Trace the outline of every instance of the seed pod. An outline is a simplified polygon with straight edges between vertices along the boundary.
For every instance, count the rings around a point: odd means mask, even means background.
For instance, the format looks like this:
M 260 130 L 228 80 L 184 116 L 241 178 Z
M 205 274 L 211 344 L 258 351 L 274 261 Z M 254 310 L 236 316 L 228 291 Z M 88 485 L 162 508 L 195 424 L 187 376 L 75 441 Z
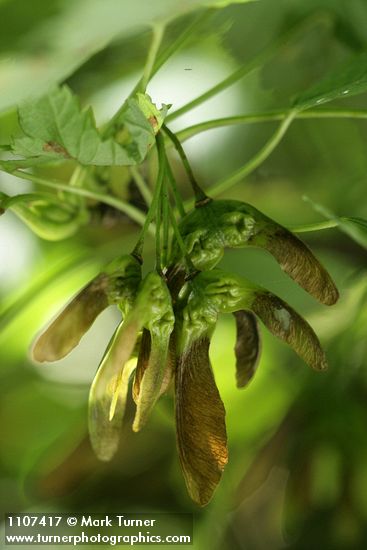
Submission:
M 123 311 L 130 307 L 135 295 L 141 276 L 140 264 L 131 256 L 126 255 L 112 262 L 98 275 L 79 292 L 41 335 L 37 339 L 32 350 L 33 358 L 39 362 L 59 360 L 77 346 L 82 336 L 86 333 L 100 313 L 111 304 L 118 304 Z
M 133 388 L 133 398 L 136 404 L 137 402 L 140 391 L 141 382 L 149 363 L 149 359 L 151 348 L 151 340 L 150 333 L 147 329 L 143 329 L 136 370 L 135 373 Z
M 136 404 L 138 401 L 141 384 L 145 372 L 148 367 L 151 349 L 151 339 L 150 332 L 146 329 L 144 329 L 142 335 L 140 348 L 133 386 L 133 398 Z M 166 393 L 170 386 L 172 381 L 175 368 L 175 364 L 176 360 L 174 336 L 172 332 L 170 339 L 167 359 L 161 387 L 159 394 L 159 397 L 165 393 Z
M 116 375 L 112 377 L 106 388 L 104 395 L 101 399 L 95 399 L 95 388 L 99 382 L 100 371 L 97 372 L 91 387 L 89 397 L 89 407 L 88 424 L 91 444 L 96 456 L 103 461 L 108 461 L 112 459 L 118 448 L 119 441 L 122 422 L 125 411 L 130 377 L 136 366 L 136 359 L 132 358 L 124 365 Z
M 258 365 L 260 357 L 260 335 L 257 322 L 256 317 L 251 311 L 241 310 L 233 313 L 236 320 L 236 343 L 235 347 L 236 365 L 236 372 L 237 388 L 245 387 L 250 381 L 254 375 Z
M 179 295 L 176 314 L 177 349 L 176 390 L 176 419 L 179 456 L 188 491 L 195 502 L 204 505 L 209 501 L 218 483 L 227 460 L 227 453 L 224 406 L 220 399 L 211 368 L 208 353 L 210 341 L 219 313 L 234 313 L 237 325 L 237 339 L 235 351 L 237 362 L 237 385 L 242 388 L 252 378 L 257 365 L 260 347 L 257 325 L 254 314 L 258 315 L 272 333 L 291 346 L 298 355 L 314 369 L 321 370 L 326 367 L 326 359 L 319 342 L 311 327 L 287 304 L 269 292 L 241 277 L 218 270 L 200 272 L 184 286 Z
M 310 366 L 316 370 L 325 370 L 327 367 L 326 357 L 317 337 L 310 325 L 284 301 L 268 292 L 262 290 L 256 293 L 251 307 L 254 312 L 260 318 L 271 333 L 292 347 L 295 352 Z
M 225 423 L 225 410 L 216 386 L 208 355 L 209 343 L 209 338 L 202 338 L 195 341 L 185 348 L 179 359 L 176 378 L 176 417 L 177 439 L 180 460 L 188 491 L 192 499 L 201 506 L 206 505 L 212 497 L 214 491 L 220 480 L 224 468 L 228 460 L 227 439 Z
M 98 368 L 90 389 L 89 397 L 88 418 L 88 426 L 91 444 L 96 455 L 100 460 L 105 461 L 111 460 L 117 451 L 119 442 L 122 423 L 125 412 L 130 378 L 136 367 L 137 361 L 137 356 L 140 344 L 139 335 L 131 357 L 117 372 L 110 380 L 106 386 L 104 396 L 100 399 L 96 399 L 96 390 L 100 383 L 100 377 L 103 376 L 103 369 Z M 116 329 L 107 347 L 101 362 L 101 366 L 109 353 L 116 336 L 117 329 Z
M 200 272 L 191 283 L 191 291 L 183 313 L 184 320 L 191 320 L 199 317 L 197 310 L 200 303 L 204 304 L 201 315 L 207 317 L 209 311 L 213 319 L 220 313 L 232 313 L 243 309 L 250 310 L 258 316 L 269 330 L 276 336 L 292 347 L 297 354 L 310 366 L 316 370 L 324 370 L 327 366 L 326 358 L 316 335 L 308 323 L 285 302 L 265 289 L 255 285 L 242 277 L 227 273 L 220 270 Z M 189 338 L 188 323 L 184 321 L 182 334 Z M 255 356 L 257 344 L 255 338 L 253 352 Z M 195 333 L 191 329 L 191 334 Z M 196 336 L 191 336 L 192 340 Z
M 154 313 L 144 326 L 150 332 L 150 350 L 148 363 L 140 381 L 139 392 L 136 399 L 137 409 L 133 424 L 133 430 L 138 431 L 144 426 L 156 401 L 164 390 L 165 375 L 167 375 L 167 368 L 169 358 L 170 337 L 173 330 L 175 320 L 169 291 L 166 285 L 160 277 L 161 283 L 160 291 L 156 293 L 157 304 Z
M 89 403 L 90 432 L 94 448 L 99 449 L 99 443 L 93 443 L 93 438 L 104 430 L 99 425 L 95 427 L 94 422 L 102 425 L 110 418 L 112 398 L 110 389 L 118 377 L 124 377 L 124 369 L 132 354 L 140 333 L 144 328 L 149 331 L 150 339 L 149 361 L 140 381 L 139 392 L 137 396 L 137 409 L 133 427 L 136 431 L 142 427 L 159 395 L 162 384 L 167 357 L 170 335 L 173 328 L 174 319 L 170 297 L 168 289 L 162 278 L 156 272 L 151 272 L 144 279 L 139 287 L 136 297 L 128 313 L 117 329 L 110 345 L 100 365 L 92 386 Z M 149 341 L 143 332 L 142 342 L 144 353 L 148 350 L 147 345 Z
M 241 248 L 247 246 L 254 246 L 266 249 L 274 256 L 283 270 L 308 292 L 321 302 L 327 305 L 335 303 L 338 298 L 338 292 L 333 281 L 327 272 L 304 243 L 288 230 L 275 222 L 250 205 L 239 201 L 231 200 L 219 200 L 207 202 L 186 215 L 180 223 L 180 231 L 189 255 L 195 267 L 199 270 L 208 270 L 214 268 L 222 257 L 226 248 Z M 181 253 L 177 243 L 175 243 L 173 256 L 176 263 L 180 261 Z

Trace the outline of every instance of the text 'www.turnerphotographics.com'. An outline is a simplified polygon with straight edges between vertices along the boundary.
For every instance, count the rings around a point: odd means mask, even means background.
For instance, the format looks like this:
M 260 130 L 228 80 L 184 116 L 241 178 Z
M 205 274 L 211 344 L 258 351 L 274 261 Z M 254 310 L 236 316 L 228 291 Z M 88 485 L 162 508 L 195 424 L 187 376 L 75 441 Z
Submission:
M 75 546 L 88 544 L 93 545 L 108 545 L 112 546 L 123 545 L 132 546 L 139 544 L 193 545 L 193 518 L 191 514 L 132 514 L 128 513 L 98 514 L 52 514 L 5 514 L 5 545 L 71 545 Z

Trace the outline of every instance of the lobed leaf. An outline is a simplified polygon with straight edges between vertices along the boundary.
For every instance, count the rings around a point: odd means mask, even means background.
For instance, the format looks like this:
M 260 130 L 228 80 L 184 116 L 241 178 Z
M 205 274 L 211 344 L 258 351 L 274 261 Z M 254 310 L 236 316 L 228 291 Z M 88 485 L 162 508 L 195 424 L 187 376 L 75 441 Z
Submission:
M 121 121 L 127 130 L 129 138 L 126 143 L 121 143 L 112 138 L 103 139 L 96 126 L 92 109 L 81 110 L 78 99 L 67 86 L 53 88 L 47 95 L 23 104 L 19 109 L 19 122 L 24 135 L 13 140 L 12 150 L 14 154 L 28 158 L 33 157 L 38 165 L 43 159 L 54 160 L 72 159 L 84 165 L 97 165 L 101 166 L 120 165 L 133 165 L 141 163 L 144 159 L 148 151 L 155 141 L 155 135 L 163 121 L 162 116 L 151 102 L 149 97 L 141 94 L 136 98 L 129 99 L 125 110 L 121 116 Z

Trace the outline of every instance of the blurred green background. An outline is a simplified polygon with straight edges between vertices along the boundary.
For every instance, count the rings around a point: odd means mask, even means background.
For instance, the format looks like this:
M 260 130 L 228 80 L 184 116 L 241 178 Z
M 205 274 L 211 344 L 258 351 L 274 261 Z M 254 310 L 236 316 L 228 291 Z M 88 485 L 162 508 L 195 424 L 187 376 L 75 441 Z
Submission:
M 295 354 L 263 330 L 263 351 L 259 370 L 248 388 L 239 392 L 235 386 L 233 345 L 236 331 L 231 316 L 221 318 L 211 349 L 214 372 L 227 412 L 230 460 L 213 501 L 204 509 L 198 509 L 187 496 L 176 453 L 172 396 L 162 397 L 147 428 L 138 434 L 132 433 L 133 403 L 129 402 L 119 453 L 110 464 L 99 463 L 92 453 L 87 436 L 87 401 L 89 386 L 119 314 L 111 307 L 103 314 L 70 357 L 51 365 L 35 365 L 29 358 L 29 348 L 36 333 L 82 285 L 94 275 L 105 261 L 131 249 L 139 228 L 115 210 L 96 206 L 92 223 L 74 237 L 58 244 L 40 241 L 9 212 L 0 218 L 0 368 L 1 388 L 0 417 L 0 499 L 2 513 L 24 511 L 87 512 L 193 512 L 195 521 L 194 548 L 261 550 L 266 549 L 367 549 L 367 299 L 366 250 L 335 229 L 301 235 L 335 278 L 341 293 L 340 303 L 330 309 L 319 305 L 281 272 L 275 261 L 262 250 L 227 251 L 221 267 L 244 274 L 287 300 L 311 322 L 326 349 L 330 365 L 328 373 L 311 373 Z M 260 1 L 211 11 L 201 27 L 153 79 L 147 90 L 157 104 L 170 103 L 175 110 L 241 66 L 296 23 L 310 17 L 304 31 L 280 49 L 260 68 L 212 100 L 175 121 L 171 128 L 177 130 L 207 119 L 287 107 L 291 99 L 353 53 L 367 49 L 367 3 L 363 0 Z M 195 18 L 195 13 L 180 14 L 180 1 L 120 2 L 117 13 L 113 2 L 47 0 L 1 0 L 0 5 L 1 34 L 0 39 L 0 143 L 7 143 L 18 124 L 13 104 L 56 80 L 65 82 L 96 110 L 98 124 L 104 122 L 119 106 L 141 74 L 150 38 L 147 20 L 168 14 L 172 18 L 163 43 L 168 44 Z M 340 215 L 367 217 L 367 124 L 362 120 L 296 120 L 278 148 L 260 168 L 225 195 L 249 202 L 285 226 L 300 225 L 321 219 L 301 197 L 305 194 Z M 199 180 L 207 186 L 246 162 L 261 147 L 275 127 L 274 122 L 212 130 L 186 142 L 185 146 Z M 32 188 L 30 184 L 1 172 L 0 190 L 12 195 Z M 144 205 L 133 184 L 126 180 L 119 193 L 139 207 Z M 366 94 L 338 102 L 340 106 L 367 108 Z M 189 196 L 184 175 L 174 155 L 172 161 L 184 195 Z M 70 175 L 64 168 L 44 168 L 42 173 L 62 180 Z M 125 20 L 115 23 L 123 7 Z

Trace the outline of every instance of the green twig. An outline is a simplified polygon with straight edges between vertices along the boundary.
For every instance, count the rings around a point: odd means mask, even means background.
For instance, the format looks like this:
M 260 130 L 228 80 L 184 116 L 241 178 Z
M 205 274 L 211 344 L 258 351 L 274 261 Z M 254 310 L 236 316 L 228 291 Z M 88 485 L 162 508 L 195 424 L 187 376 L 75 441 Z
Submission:
M 174 176 L 169 162 L 167 156 L 166 157 L 166 172 L 167 176 L 171 189 L 175 202 L 177 209 L 181 217 L 185 216 L 186 213 L 182 199 L 177 187 L 176 181 Z
M 183 46 L 197 28 L 201 26 L 201 25 L 214 10 L 207 10 L 198 16 L 174 41 L 174 42 L 161 53 L 152 67 L 150 74 L 151 79 L 170 57 Z M 141 89 L 142 84 L 142 80 L 141 78 L 124 102 L 106 125 L 103 133 L 104 137 L 111 135 L 113 129 L 117 120 L 118 120 L 126 105 L 127 100 L 132 97 Z M 146 65 L 148 64 L 148 59 L 151 57 L 149 49 Z
M 256 169 L 272 152 L 280 142 L 285 134 L 296 114 L 296 111 L 291 111 L 285 117 L 275 132 L 259 152 L 253 157 L 243 166 L 219 182 L 208 188 L 209 196 L 216 196 L 229 189 Z
M 196 202 L 205 201 L 207 198 L 207 196 L 201 188 L 197 182 L 185 152 L 182 146 L 180 141 L 174 133 L 164 124 L 162 125 L 163 130 L 172 142 L 179 156 L 184 167 L 193 190 L 195 196 Z
M 130 172 L 133 178 L 135 183 L 139 190 L 146 203 L 148 206 L 151 204 L 153 195 L 145 180 L 142 176 L 139 170 L 135 166 L 131 166 L 133 167 L 130 167 Z
M 153 72 L 155 62 L 161 42 L 163 37 L 165 26 L 161 24 L 156 23 L 153 27 L 153 31 L 151 44 L 148 53 L 142 77 L 138 84 L 138 89 L 136 90 L 144 93 Z
M 158 133 L 156 137 L 156 141 L 158 153 L 158 164 L 159 166 L 157 179 L 155 187 L 151 204 L 147 214 L 145 218 L 144 224 L 137 242 L 132 253 L 140 258 L 143 250 L 145 236 L 152 221 L 156 213 L 160 197 L 162 185 L 164 177 L 165 171 L 165 165 L 164 161 L 165 157 L 164 146 L 164 141 L 161 135 Z
M 163 184 L 162 195 L 162 222 L 163 220 L 162 229 L 163 246 L 162 255 L 162 259 L 163 265 L 167 265 L 168 261 L 169 253 L 169 236 L 170 238 L 169 229 L 170 216 L 169 211 L 170 207 L 168 189 L 167 177 L 165 177 Z M 167 171 L 165 175 L 167 176 Z M 166 163 L 166 157 L 165 160 Z M 167 162 L 166 165 L 167 168 Z
M 276 110 L 272 111 L 219 118 L 202 122 L 181 130 L 176 133 L 177 138 L 182 142 L 202 132 L 212 129 L 229 126 L 267 122 L 282 120 L 290 110 Z M 294 119 L 350 119 L 367 119 L 367 110 L 353 109 L 327 108 L 318 108 L 296 113 Z
M 169 58 L 184 46 L 187 41 L 191 39 L 193 35 L 212 14 L 217 11 L 214 9 L 206 9 L 197 15 L 192 22 L 184 29 L 182 33 L 178 35 L 172 43 L 166 48 L 162 52 L 158 57 L 152 72 L 152 76 L 166 63 Z
M 161 239 L 161 233 L 162 211 L 162 191 L 164 176 L 163 178 L 160 195 L 159 196 L 156 211 L 155 219 L 156 223 L 155 236 L 155 243 L 156 265 L 156 270 L 158 273 L 162 273 L 162 262 Z M 164 170 L 163 173 L 164 175 Z
M 170 208 L 170 215 L 171 223 L 175 237 L 184 259 L 189 270 L 189 273 L 193 273 L 197 271 L 187 251 L 185 244 L 183 240 L 172 208 Z
M 322 230 L 332 228 L 338 227 L 340 223 L 338 219 L 333 219 L 335 220 L 329 220 L 312 224 L 297 226 L 287 228 L 292 232 L 297 233 L 310 232 Z
M 198 106 L 209 99 L 237 82 L 256 69 L 264 65 L 270 59 L 274 56 L 279 49 L 290 41 L 296 36 L 313 26 L 316 22 L 325 21 L 325 15 L 318 14 L 307 18 L 295 26 L 266 47 L 261 53 L 256 56 L 250 61 L 236 70 L 230 75 L 201 95 L 167 116 L 167 122 L 175 119 Z

